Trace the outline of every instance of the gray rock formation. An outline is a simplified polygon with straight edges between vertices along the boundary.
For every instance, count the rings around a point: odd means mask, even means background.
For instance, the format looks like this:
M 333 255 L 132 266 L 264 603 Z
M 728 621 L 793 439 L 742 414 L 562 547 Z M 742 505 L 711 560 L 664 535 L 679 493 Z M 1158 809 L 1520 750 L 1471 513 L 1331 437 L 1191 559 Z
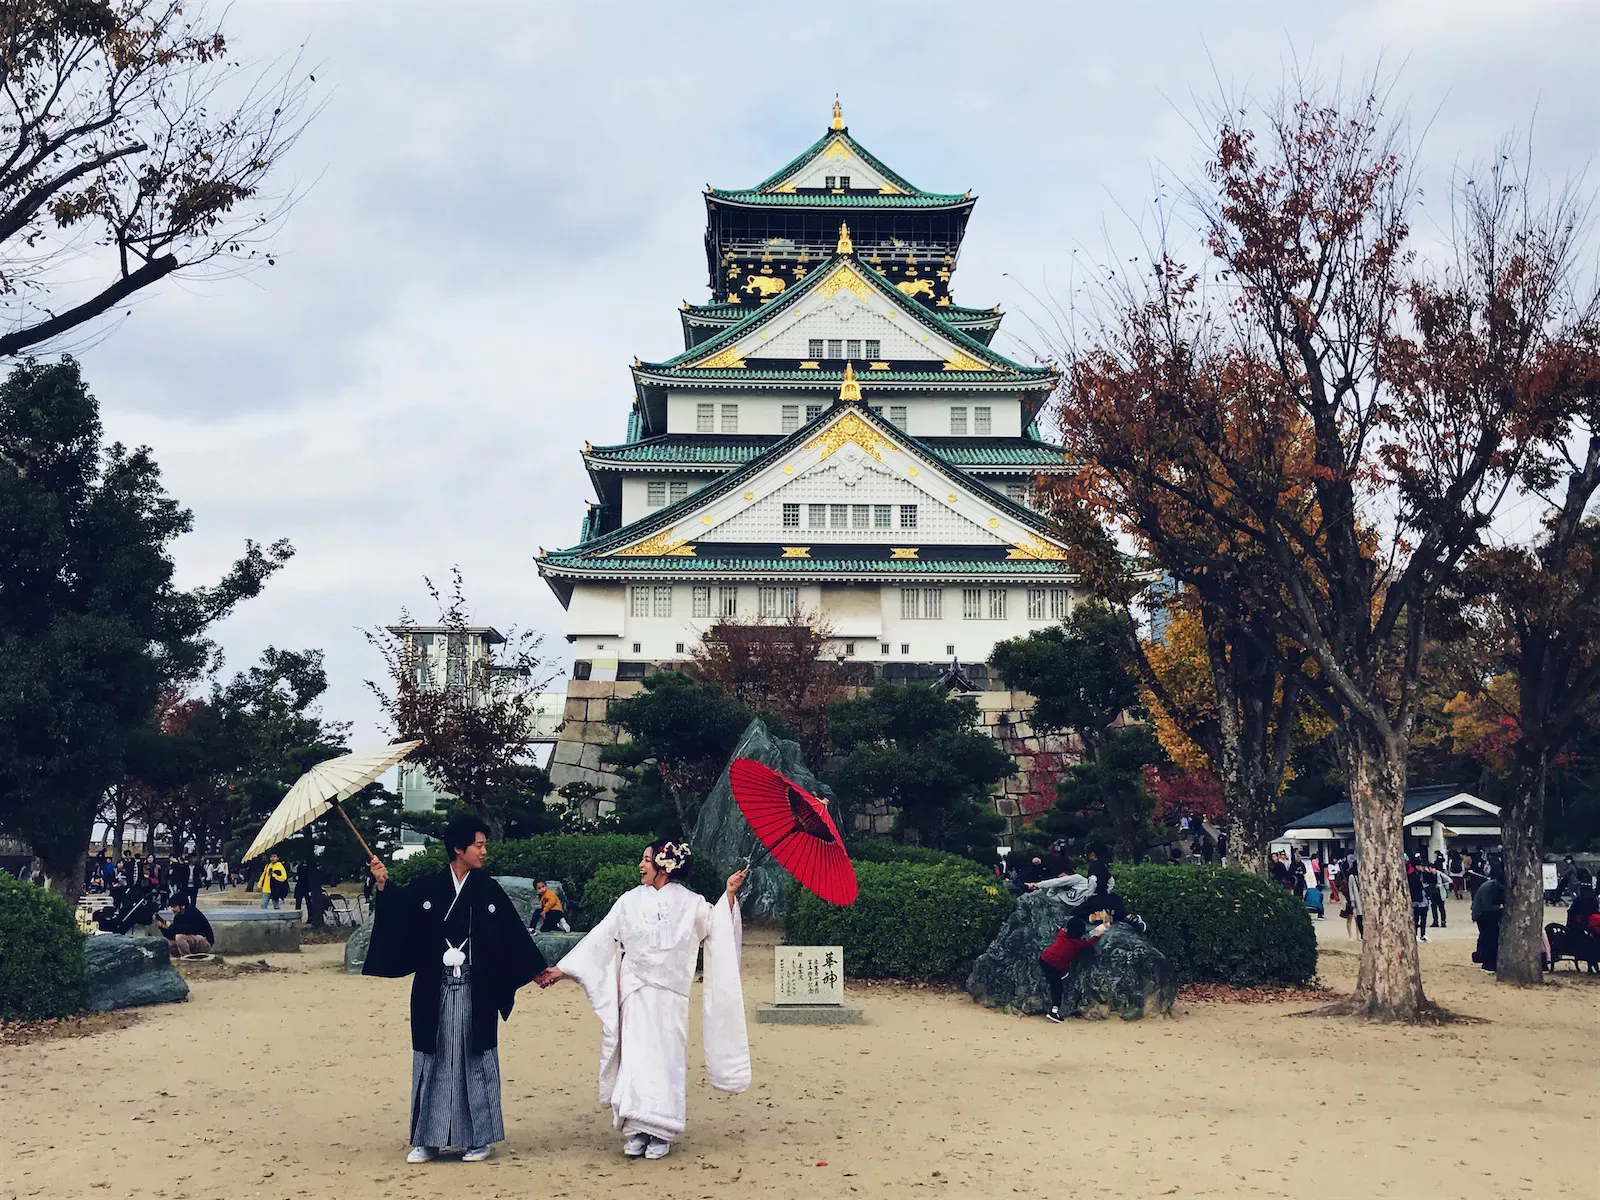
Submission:
M 535 934 L 534 939 L 541 953 L 549 965 L 555 965 L 582 940 L 585 935 L 581 933 L 568 933 L 552 932 Z
M 1154 1012 L 1169 1015 L 1176 993 L 1176 982 L 1169 960 L 1145 937 L 1127 925 L 1114 925 L 1097 943 L 1093 951 L 1080 956 L 1064 980 L 1062 1012 L 1101 1018 L 1115 1013 L 1130 1021 Z M 1048 988 L 1037 958 L 1072 915 L 1086 916 L 1092 905 L 1069 906 L 1046 891 L 1024 895 L 987 950 L 976 960 L 966 988 L 977 1002 L 1030 1016 L 1048 1010 Z
M 719 878 L 730 874 L 761 847 L 732 796 L 727 767 L 703 802 L 691 840 L 692 849 L 715 866 Z M 810 773 L 798 743 L 774 737 L 760 719 L 753 719 L 729 759 L 750 758 L 763 763 L 826 802 L 836 825 L 844 832 L 833 791 Z M 741 896 L 741 909 L 746 916 L 776 916 L 785 912 L 790 875 L 769 856 L 755 866 Z
M 93 1012 L 186 1000 L 190 989 L 172 963 L 169 943 L 165 937 L 132 937 L 109 934 L 99 934 L 87 940 L 85 946 L 88 985 L 86 1007 Z

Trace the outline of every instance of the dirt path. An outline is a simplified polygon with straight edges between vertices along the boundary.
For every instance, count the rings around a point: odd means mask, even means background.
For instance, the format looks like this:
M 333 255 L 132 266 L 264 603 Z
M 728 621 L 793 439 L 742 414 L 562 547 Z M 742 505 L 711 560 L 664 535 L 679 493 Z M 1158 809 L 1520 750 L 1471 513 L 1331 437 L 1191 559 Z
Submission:
M 0 1196 L 364 1200 L 419 1197 L 713 1197 L 1112 1196 L 1492 1198 L 1597 1196 L 1596 1080 L 1600 1059 L 1600 985 L 1564 971 L 1559 985 L 1528 992 L 1496 987 L 1467 962 L 1471 943 L 1449 939 L 1421 947 L 1431 996 L 1488 1024 L 1414 1030 L 1288 1016 L 1304 1005 L 1186 1005 L 1172 1021 L 1051 1024 L 984 1011 L 959 994 L 899 988 L 856 989 L 873 1023 L 839 1030 L 751 1026 L 756 1085 L 737 1098 L 712 1093 L 703 1082 L 697 1029 L 692 1036 L 688 1134 L 662 1163 L 625 1162 L 594 1093 L 598 1027 L 575 986 L 524 993 L 501 1039 L 508 1140 L 489 1164 L 403 1164 L 409 1070 L 405 983 L 343 976 L 336 945 L 275 959 L 279 972 L 196 981 L 189 1003 L 149 1010 L 132 1026 L 82 1038 L 0 1048 Z M 745 951 L 749 1008 L 771 994 L 771 945 L 753 937 Z M 1331 941 L 1322 947 L 1324 980 L 1344 990 L 1353 980 L 1354 954 Z

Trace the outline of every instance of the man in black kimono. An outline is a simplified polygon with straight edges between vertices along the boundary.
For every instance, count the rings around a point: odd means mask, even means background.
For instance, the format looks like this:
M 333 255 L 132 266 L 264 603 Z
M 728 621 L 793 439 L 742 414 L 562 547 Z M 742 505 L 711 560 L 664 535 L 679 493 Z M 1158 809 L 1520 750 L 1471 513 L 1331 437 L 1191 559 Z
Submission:
M 376 885 L 373 934 L 362 974 L 394 978 L 413 974 L 410 1003 L 413 1067 L 409 1163 L 429 1162 L 444 1148 L 464 1149 L 463 1162 L 487 1159 L 491 1143 L 504 1139 L 497 1046 L 498 1018 L 511 1015 L 516 990 L 532 981 L 547 965 L 504 890 L 482 868 L 487 846 L 487 827 L 475 816 L 461 814 L 450 821 L 442 837 L 450 863 L 446 869 L 420 876 L 407 885 L 389 885 L 385 866 L 375 857 L 368 863 Z

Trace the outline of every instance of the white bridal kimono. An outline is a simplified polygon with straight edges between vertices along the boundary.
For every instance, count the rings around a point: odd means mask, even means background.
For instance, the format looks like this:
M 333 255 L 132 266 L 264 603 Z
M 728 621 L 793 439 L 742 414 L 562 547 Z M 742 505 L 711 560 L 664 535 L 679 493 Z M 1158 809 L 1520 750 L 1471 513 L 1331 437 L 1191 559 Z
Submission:
M 674 1140 L 685 1128 L 689 995 L 699 948 L 704 945 L 703 1034 L 708 1080 L 717 1091 L 744 1092 L 752 1079 L 740 974 L 741 918 L 724 896 L 714 905 L 676 882 L 659 889 L 641 886 L 621 896 L 604 919 L 558 964 L 561 972 L 580 982 L 602 1025 L 598 1097 L 613 1108 L 615 1127 L 627 1134 L 642 1132 L 665 1141 Z

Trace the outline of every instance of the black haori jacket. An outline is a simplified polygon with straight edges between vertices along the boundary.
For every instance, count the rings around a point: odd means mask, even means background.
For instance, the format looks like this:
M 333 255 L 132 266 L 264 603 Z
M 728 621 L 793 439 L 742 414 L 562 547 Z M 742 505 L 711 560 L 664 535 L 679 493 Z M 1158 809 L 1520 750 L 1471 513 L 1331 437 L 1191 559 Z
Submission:
M 396 978 L 413 975 L 410 1004 L 413 1049 L 432 1054 L 437 1048 L 441 980 L 446 969 L 441 959 L 448 946 L 465 946 L 471 968 L 471 1053 L 480 1054 L 497 1046 L 497 1016 L 509 1018 L 517 989 L 529 983 L 547 964 L 502 887 L 482 869 L 468 872 L 458 901 L 449 868 L 421 876 L 404 887 L 391 883 L 375 894 L 373 931 L 363 975 Z

